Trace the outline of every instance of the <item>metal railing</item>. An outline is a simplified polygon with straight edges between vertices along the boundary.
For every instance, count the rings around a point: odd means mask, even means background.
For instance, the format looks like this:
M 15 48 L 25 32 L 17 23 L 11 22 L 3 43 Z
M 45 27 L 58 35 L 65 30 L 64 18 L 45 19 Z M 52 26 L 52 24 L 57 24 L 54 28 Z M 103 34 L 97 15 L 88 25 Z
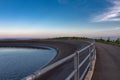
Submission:
M 88 70 L 91 70 L 92 66 L 92 62 L 96 53 L 95 46 L 95 42 L 91 43 L 89 43 L 91 44 L 82 49 L 77 51 L 74 53 L 56 62 L 50 65 L 49 65 L 41 70 L 37 72 L 36 73 L 29 76 L 21 80 L 33 80 L 37 78 L 38 78 L 46 73 L 51 70 L 62 64 L 71 59 L 74 58 L 74 70 L 67 76 L 65 80 L 71 80 L 74 76 L 74 80 L 83 80 Z M 81 53 L 84 51 L 87 50 L 89 51 L 87 56 L 81 61 L 83 62 L 79 62 L 80 54 Z M 88 59 L 89 61 L 86 67 L 81 76 L 80 75 L 79 73 L 80 69 L 84 64 Z

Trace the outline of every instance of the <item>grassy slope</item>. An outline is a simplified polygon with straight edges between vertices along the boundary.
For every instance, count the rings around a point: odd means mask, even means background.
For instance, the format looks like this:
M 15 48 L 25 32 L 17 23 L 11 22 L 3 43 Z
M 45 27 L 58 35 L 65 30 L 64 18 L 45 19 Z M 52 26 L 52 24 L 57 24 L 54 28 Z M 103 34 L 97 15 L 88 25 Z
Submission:
M 119 46 L 120 46 L 120 39 L 118 38 L 117 40 L 113 41 L 109 40 L 109 37 L 108 40 L 100 39 L 92 39 L 84 37 L 58 37 L 54 38 L 49 38 L 45 40 L 74 40 L 87 41 L 94 41 L 103 43 L 108 44 Z M 41 39 L 32 39 L 35 40 L 39 41 Z
M 94 40 L 92 39 L 91 39 L 83 37 L 58 37 L 56 38 L 50 38 L 47 40 Z
M 120 46 L 120 40 L 113 41 L 109 40 L 97 39 L 94 40 L 97 42 L 101 42 L 102 43 L 109 44 L 113 45 Z
M 92 40 L 93 42 L 94 39 L 87 38 L 85 37 L 59 37 L 55 38 L 50 38 L 47 40 L 78 40 L 91 41 Z M 108 44 L 112 44 L 113 45 L 120 46 L 120 39 L 115 40 L 117 41 L 112 41 L 108 39 L 109 40 L 99 39 L 95 39 L 96 40 L 94 41 L 103 43 Z

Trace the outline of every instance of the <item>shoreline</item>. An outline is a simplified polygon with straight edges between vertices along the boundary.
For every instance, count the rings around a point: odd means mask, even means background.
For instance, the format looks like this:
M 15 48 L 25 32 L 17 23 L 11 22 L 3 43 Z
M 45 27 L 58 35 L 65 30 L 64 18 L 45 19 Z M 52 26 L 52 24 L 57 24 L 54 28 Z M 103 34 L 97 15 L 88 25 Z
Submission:
M 0 48 L 25 48 L 38 49 L 44 49 L 48 50 L 50 49 L 46 46 L 36 45 L 30 45 L 26 44 L 28 45 L 24 44 L 13 44 L 15 43 L 11 44 L 7 43 L 8 44 L 3 44 L 1 45 L 0 43 Z

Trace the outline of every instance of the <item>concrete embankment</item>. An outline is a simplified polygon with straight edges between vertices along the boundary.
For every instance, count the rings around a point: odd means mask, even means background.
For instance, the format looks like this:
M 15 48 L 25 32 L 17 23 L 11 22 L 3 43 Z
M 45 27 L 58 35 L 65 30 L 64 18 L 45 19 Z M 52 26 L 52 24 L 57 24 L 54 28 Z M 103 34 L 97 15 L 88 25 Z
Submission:
M 23 41 L 19 40 L 21 41 L 0 41 L 0 44 L 22 44 L 20 43 L 25 44 L 34 44 L 43 46 L 47 46 L 52 47 L 56 49 L 57 49 L 58 53 L 56 56 L 48 65 L 57 61 L 60 60 L 60 59 L 65 57 L 69 55 L 74 53 L 77 49 L 81 49 L 85 47 L 85 46 L 89 44 L 88 42 L 80 41 L 69 41 L 71 40 L 67 41 L 69 40 L 65 41 L 58 41 L 42 40 L 40 41 L 36 40 L 21 40 Z M 61 65 L 50 71 L 41 77 L 35 80 L 64 80 L 73 69 L 73 62 L 71 61 L 67 61 L 67 62 L 62 65 Z

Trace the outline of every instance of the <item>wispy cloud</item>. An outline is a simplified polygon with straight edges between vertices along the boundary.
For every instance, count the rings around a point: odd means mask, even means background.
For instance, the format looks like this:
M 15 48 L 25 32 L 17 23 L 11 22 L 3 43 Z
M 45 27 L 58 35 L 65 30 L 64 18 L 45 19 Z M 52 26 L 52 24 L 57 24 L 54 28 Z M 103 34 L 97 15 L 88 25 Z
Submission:
M 100 29 L 97 31 L 102 32 L 110 32 L 114 31 L 114 33 L 119 32 L 120 34 L 120 27 L 114 27 L 110 28 L 102 29 L 100 31 Z M 116 33 L 116 35 L 117 35 L 117 34 Z
M 112 21 L 120 21 L 120 0 L 108 0 L 114 5 L 106 10 L 108 11 L 106 12 L 105 12 L 97 16 L 93 19 L 93 22 L 99 22 Z
M 104 29 L 100 28 L 102 29 L 97 29 L 92 32 L 87 33 L 86 36 L 87 37 L 114 37 L 112 36 L 116 37 L 120 37 L 120 27 L 113 27 Z

